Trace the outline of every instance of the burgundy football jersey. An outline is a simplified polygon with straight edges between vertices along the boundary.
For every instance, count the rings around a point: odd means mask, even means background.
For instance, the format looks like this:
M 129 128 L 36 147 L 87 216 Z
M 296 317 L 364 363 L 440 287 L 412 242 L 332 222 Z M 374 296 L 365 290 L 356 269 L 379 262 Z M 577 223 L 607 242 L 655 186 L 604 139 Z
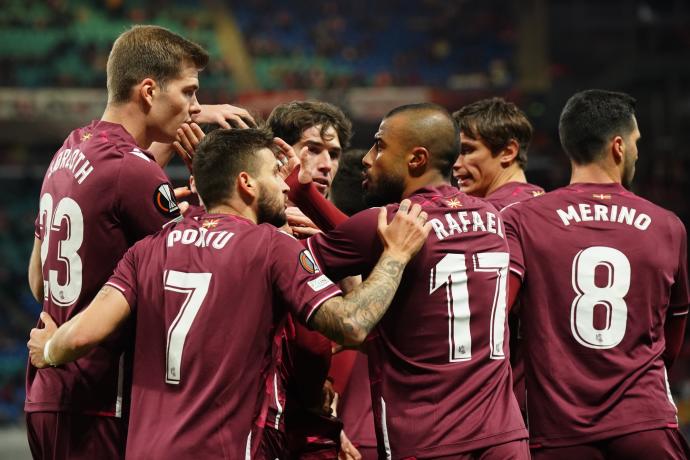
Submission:
M 371 447 L 375 448 L 377 444 L 373 419 L 368 363 L 366 354 L 354 351 L 344 351 L 340 353 L 354 353 L 354 362 L 347 382 L 343 382 L 344 389 L 339 399 L 338 416 L 342 419 L 347 436 L 356 447 Z
M 435 188 L 422 188 L 409 198 L 415 203 L 420 203 L 429 216 L 432 229 L 425 245 L 406 267 L 400 286 L 389 309 L 368 339 L 366 349 L 369 359 L 372 398 L 380 455 L 393 458 L 451 455 L 525 438 L 527 434 L 511 386 L 511 370 L 507 360 L 506 293 L 509 259 L 502 221 L 496 209 L 484 201 L 467 195 L 448 185 Z M 307 241 L 318 263 L 334 279 L 357 274 L 368 275 L 380 256 L 383 247 L 377 234 L 377 219 L 379 208 L 362 211 L 327 234 L 318 234 Z M 390 219 L 399 205 L 388 205 Z
M 499 211 L 506 207 L 531 198 L 545 194 L 543 188 L 533 184 L 517 182 L 508 182 L 492 192 L 484 198 L 495 206 Z
M 136 330 L 131 411 L 127 449 L 127 458 L 165 459 L 170 458 L 243 458 L 258 439 L 251 440 L 252 427 L 265 409 L 265 384 L 272 369 L 272 346 L 277 325 L 284 319 L 286 308 L 301 322 L 306 323 L 313 312 L 326 300 L 340 293 L 339 288 L 320 272 L 311 255 L 299 242 L 268 224 L 257 225 L 237 216 L 206 214 L 199 221 L 187 219 L 137 244 L 126 254 L 108 283 L 123 292 L 136 317 Z
M 523 278 L 521 319 L 528 358 L 526 367 L 528 416 L 532 444 L 546 446 L 574 445 L 648 429 L 677 426 L 676 409 L 670 395 L 662 355 L 664 348 L 664 323 L 667 313 L 685 315 L 690 298 L 687 276 L 686 233 L 681 221 L 673 214 L 625 190 L 620 184 L 573 184 L 508 208 L 503 213 L 511 251 L 511 270 Z
M 35 235 L 42 240 L 41 255 L 44 283 L 43 309 L 60 325 L 74 316 L 87 306 L 110 275 L 127 248 L 140 239 L 159 230 L 167 223 L 180 216 L 172 189 L 165 174 L 150 154 L 139 149 L 131 135 L 120 125 L 102 121 L 94 121 L 90 125 L 73 131 L 53 158 L 45 176 L 40 197 L 40 208 L 36 222 Z M 76 362 L 39 371 L 29 364 L 27 372 L 25 410 L 29 412 L 42 411 L 67 411 L 101 415 L 120 416 L 122 411 L 122 339 L 115 337 L 94 349 Z

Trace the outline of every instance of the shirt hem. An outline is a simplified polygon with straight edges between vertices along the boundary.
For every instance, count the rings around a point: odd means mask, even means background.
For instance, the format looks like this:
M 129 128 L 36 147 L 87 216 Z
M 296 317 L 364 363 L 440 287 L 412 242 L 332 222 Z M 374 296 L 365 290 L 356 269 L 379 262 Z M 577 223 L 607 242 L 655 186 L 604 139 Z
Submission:
M 606 439 L 643 431 L 666 428 L 672 428 L 677 422 L 666 419 L 653 419 L 655 420 L 634 423 L 629 425 L 613 427 L 596 433 L 580 434 L 569 436 L 557 436 L 551 437 L 533 436 L 530 440 L 530 448 L 551 447 L 564 447 L 599 441 Z
M 445 456 L 465 453 L 524 439 L 528 439 L 528 432 L 524 427 L 514 430 L 484 437 L 456 443 L 437 445 L 433 447 L 423 448 L 402 452 L 394 451 L 395 458 L 403 458 L 420 456 L 425 459 L 428 455 L 434 456 Z

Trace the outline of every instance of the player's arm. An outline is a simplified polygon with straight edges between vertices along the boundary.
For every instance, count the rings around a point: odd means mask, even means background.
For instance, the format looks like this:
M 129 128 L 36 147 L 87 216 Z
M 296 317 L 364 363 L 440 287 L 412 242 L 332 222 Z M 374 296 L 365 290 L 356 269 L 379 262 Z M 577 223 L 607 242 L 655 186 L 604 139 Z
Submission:
M 333 297 L 322 304 L 309 320 L 310 327 L 320 332 L 337 343 L 348 346 L 356 346 L 362 343 L 387 310 L 399 285 L 405 267 L 412 257 L 417 253 L 424 243 L 430 230 L 430 225 L 426 223 L 427 215 L 417 203 L 410 208 L 410 200 L 403 200 L 398 211 L 390 224 L 387 224 L 387 208 L 381 208 L 378 218 L 378 232 L 384 248 L 378 262 L 369 276 L 362 284 L 343 297 Z
M 44 297 L 44 284 L 41 259 L 41 240 L 35 236 L 32 252 L 30 258 L 28 270 L 28 278 L 30 289 L 34 297 L 38 302 L 42 302 Z
M 687 321 L 687 313 L 678 314 L 676 310 L 669 310 L 664 326 L 665 344 L 665 349 L 662 356 L 666 369 L 670 369 L 680 352 L 685 334 L 685 330 Z M 687 312 L 688 307 L 679 310 L 683 311 Z
M 105 285 L 86 309 L 58 328 L 49 314 L 45 312 L 41 313 L 41 319 L 46 327 L 32 329 L 28 345 L 31 362 L 36 368 L 43 368 L 62 364 L 73 361 L 83 356 L 120 327 L 130 314 L 130 306 L 123 294 L 110 286 Z

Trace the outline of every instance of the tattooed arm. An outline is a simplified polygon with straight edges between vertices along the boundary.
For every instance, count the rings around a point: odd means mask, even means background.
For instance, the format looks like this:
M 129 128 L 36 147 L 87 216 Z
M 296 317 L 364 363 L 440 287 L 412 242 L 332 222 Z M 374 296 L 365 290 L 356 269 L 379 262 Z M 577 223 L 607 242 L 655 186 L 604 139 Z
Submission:
M 42 368 L 52 365 L 57 365 L 73 361 L 83 356 L 117 329 L 130 316 L 130 306 L 121 292 L 105 284 L 88 307 L 58 328 L 48 313 L 42 312 L 40 317 L 45 326 L 41 329 L 35 328 L 31 330 L 28 346 L 31 362 L 35 367 Z M 50 344 L 45 346 L 49 340 Z
M 359 286 L 343 297 L 335 297 L 325 302 L 314 314 L 310 320 L 310 326 L 334 341 L 345 346 L 355 346 L 361 344 L 388 309 L 398 287 L 405 267 L 409 261 L 421 248 L 429 232 L 430 225 L 426 223 L 427 215 L 417 203 L 410 208 L 410 200 L 404 200 L 391 223 L 387 225 L 386 209 L 382 208 L 379 214 L 378 231 L 384 247 L 381 257 L 368 278 Z

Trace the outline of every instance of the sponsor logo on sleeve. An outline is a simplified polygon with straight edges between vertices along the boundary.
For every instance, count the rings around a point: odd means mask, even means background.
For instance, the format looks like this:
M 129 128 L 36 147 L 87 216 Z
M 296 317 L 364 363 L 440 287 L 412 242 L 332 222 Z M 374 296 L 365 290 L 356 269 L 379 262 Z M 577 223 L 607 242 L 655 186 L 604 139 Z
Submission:
M 304 249 L 306 250 L 301 251 L 299 255 L 299 262 L 301 266 L 306 272 L 310 274 L 314 274 L 320 272 L 320 270 L 313 256 L 308 249 Z
M 159 185 L 154 193 L 153 198 L 154 207 L 162 214 L 167 217 L 171 217 L 179 211 L 179 208 L 176 201 L 172 187 L 167 182 Z
M 329 286 L 333 285 L 333 283 L 327 276 L 322 274 L 317 278 L 307 283 L 311 288 L 313 290 L 316 292 L 320 291 Z

